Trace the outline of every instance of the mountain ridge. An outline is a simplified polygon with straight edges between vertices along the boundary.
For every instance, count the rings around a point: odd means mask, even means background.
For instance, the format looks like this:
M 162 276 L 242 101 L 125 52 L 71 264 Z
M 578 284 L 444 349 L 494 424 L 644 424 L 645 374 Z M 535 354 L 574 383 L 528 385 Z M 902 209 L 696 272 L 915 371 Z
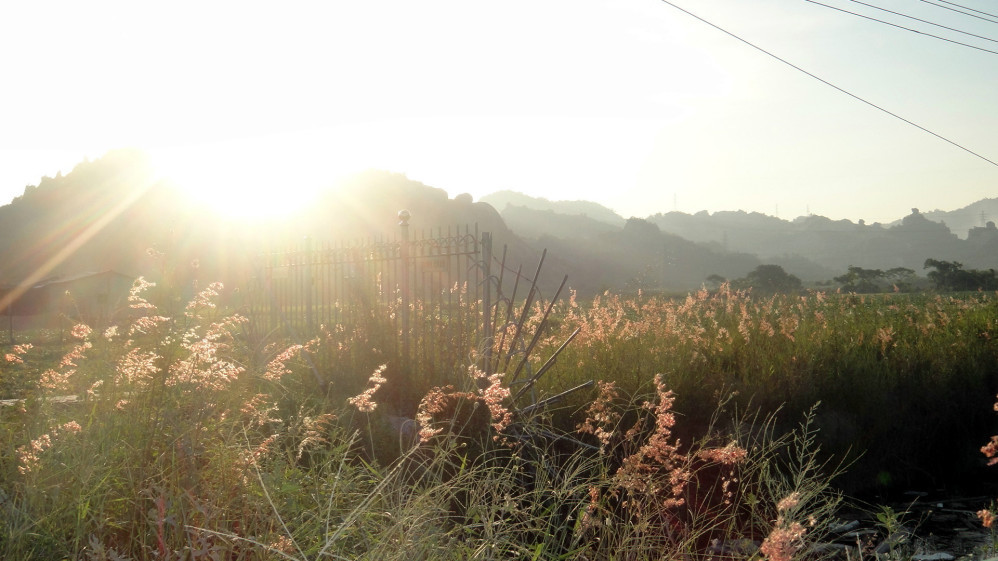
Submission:
M 497 248 L 508 247 L 510 263 L 534 264 L 548 250 L 545 278 L 569 275 L 570 285 L 583 295 L 609 290 L 684 291 L 701 287 L 708 277 L 741 278 L 761 264 L 776 264 L 809 283 L 827 282 L 852 266 L 882 269 L 902 267 L 921 273 L 927 258 L 958 261 L 970 268 L 998 268 L 998 233 L 993 224 L 971 227 L 963 240 L 935 216 L 954 222 L 998 213 L 998 199 L 984 199 L 957 211 L 921 213 L 916 209 L 894 224 L 864 224 L 812 215 L 789 221 L 758 213 L 739 211 L 688 214 L 675 212 L 625 219 L 606 207 L 589 201 L 551 201 L 510 191 L 489 195 L 476 202 L 466 193 L 451 198 L 447 192 L 391 172 L 367 171 L 338 182 L 299 215 L 246 225 L 226 223 L 205 207 L 193 205 L 173 183 L 154 178 L 139 151 L 114 151 L 97 160 L 82 162 L 68 174 L 45 178 L 0 209 L 0 283 L 17 284 L 53 263 L 43 277 L 109 269 L 136 276 L 151 267 L 189 271 L 190 263 L 201 263 L 197 278 L 208 280 L 243 278 L 252 271 L 253 260 L 270 248 L 292 245 L 307 236 L 320 244 L 361 237 L 389 239 L 399 234 L 398 210 L 410 210 L 413 236 L 435 235 L 448 225 L 475 224 L 479 230 L 492 232 Z M 150 248 L 169 256 L 170 264 L 153 263 L 145 251 Z
M 558 214 L 575 215 L 583 215 L 608 224 L 622 226 L 627 219 L 612 209 L 597 202 L 577 199 L 569 200 L 553 200 L 543 197 L 537 197 L 509 189 L 493 192 L 481 197 L 479 201 L 489 203 L 501 213 L 507 206 L 525 207 L 529 209 L 552 211 Z M 966 239 L 969 229 L 986 226 L 987 222 L 998 220 L 998 197 L 980 199 L 965 206 L 951 210 L 936 209 L 920 213 L 931 221 L 943 223 L 962 239 Z M 680 211 L 660 211 L 640 218 L 649 219 L 657 216 L 678 214 L 693 217 L 713 216 L 717 215 L 726 216 L 736 215 L 761 217 L 774 221 L 790 224 L 813 217 L 818 217 L 840 223 L 844 222 L 860 225 L 867 225 L 866 221 L 858 218 L 856 222 L 846 219 L 830 219 L 817 214 L 802 215 L 790 220 L 762 213 L 735 209 L 710 212 L 705 209 L 692 214 Z M 878 225 L 887 227 L 900 225 L 904 216 L 891 221 L 869 223 L 873 226 Z

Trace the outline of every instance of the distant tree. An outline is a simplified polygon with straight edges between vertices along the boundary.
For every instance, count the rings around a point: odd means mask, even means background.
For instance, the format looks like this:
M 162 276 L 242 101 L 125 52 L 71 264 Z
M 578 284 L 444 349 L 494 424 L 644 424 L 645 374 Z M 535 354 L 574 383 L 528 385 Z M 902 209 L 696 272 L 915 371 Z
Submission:
M 843 291 L 859 293 L 872 293 L 884 291 L 884 287 L 878 281 L 885 277 L 885 273 L 879 269 L 867 269 L 855 266 L 849 266 L 846 274 L 833 278 L 836 282 L 840 283 Z
M 909 292 L 914 291 L 915 271 L 905 267 L 894 267 L 886 271 L 884 275 L 885 279 L 891 284 L 893 289 L 898 292 Z
M 928 278 L 933 282 L 936 290 L 952 290 L 957 277 L 963 266 L 962 263 L 951 261 L 943 261 L 930 258 L 924 262 L 924 269 L 932 268 L 936 270 L 927 273 Z
M 721 284 L 727 282 L 726 278 L 720 275 L 716 274 L 712 274 L 705 278 L 707 284 L 711 289 L 715 289 L 719 288 Z
M 757 267 L 745 277 L 734 282 L 735 286 L 746 287 L 751 287 L 755 292 L 763 294 L 786 293 L 798 292 L 802 286 L 801 280 L 794 275 L 787 273 L 781 266 L 772 264 L 764 264 Z
M 942 261 L 929 258 L 925 261 L 924 268 L 931 268 L 936 269 L 928 273 L 928 278 L 934 283 L 936 290 L 949 291 L 998 290 L 998 277 L 994 268 L 986 271 L 976 270 L 964 270 L 962 263 L 954 261 Z

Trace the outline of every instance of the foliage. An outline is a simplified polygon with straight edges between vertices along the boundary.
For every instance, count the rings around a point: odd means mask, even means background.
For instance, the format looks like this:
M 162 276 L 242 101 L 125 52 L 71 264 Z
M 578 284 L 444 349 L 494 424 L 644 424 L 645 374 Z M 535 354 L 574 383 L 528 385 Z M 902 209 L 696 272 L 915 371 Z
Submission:
M 944 291 L 967 291 L 980 290 L 991 291 L 998 290 L 998 277 L 994 268 L 986 271 L 978 270 L 964 270 L 961 262 L 951 261 L 943 261 L 929 258 L 925 261 L 924 268 L 933 268 L 934 270 L 928 273 L 928 278 L 934 283 L 937 290 Z
M 410 388 L 418 394 L 410 412 L 396 409 L 390 388 L 402 370 L 395 355 L 370 349 L 385 336 L 333 325 L 300 344 L 254 333 L 248 322 L 217 307 L 218 285 L 208 286 L 170 316 L 159 303 L 175 299 L 140 280 L 131 292 L 129 317 L 99 333 L 79 324 L 58 353 L 24 345 L 6 348 L 1 375 L 28 380 L 7 386 L 25 400 L 0 410 L 0 557 L 24 559 L 493 559 L 650 559 L 723 555 L 780 561 L 812 554 L 842 497 L 829 483 L 842 470 L 828 456 L 844 442 L 879 450 L 874 463 L 856 464 L 862 479 L 910 462 L 930 467 L 929 455 L 945 455 L 963 444 L 954 434 L 975 438 L 973 408 L 995 392 L 995 296 L 980 292 L 960 298 L 922 295 L 861 296 L 817 293 L 755 297 L 724 284 L 715 292 L 701 291 L 682 299 L 604 294 L 590 303 L 560 302 L 549 322 L 541 322 L 543 306 L 525 312 L 527 329 L 542 329 L 525 365 L 531 371 L 578 329 L 578 335 L 533 389 L 539 398 L 591 379 L 603 380 L 593 396 L 572 394 L 558 408 L 527 414 L 512 401 L 507 377 L 479 372 L 471 351 L 461 372 L 431 373 L 413 367 Z M 72 392 L 82 397 L 77 403 L 60 403 L 52 398 Z
M 968 452 L 990 422 L 982 412 L 986 398 L 998 384 L 998 303 L 993 293 L 970 293 L 959 297 L 928 294 L 853 295 L 812 291 L 805 295 L 774 295 L 763 299 L 724 284 L 717 292 L 702 290 L 679 299 L 651 296 L 624 298 L 608 293 L 583 306 L 571 299 L 561 307 L 559 328 L 548 335 L 535 354 L 544 358 L 574 330 L 582 330 L 563 354 L 541 388 L 550 392 L 591 379 L 613 380 L 628 393 L 636 393 L 656 373 L 664 373 L 668 387 L 677 393 L 676 408 L 692 426 L 705 426 L 714 396 L 735 390 L 742 407 L 751 403 L 767 411 L 803 412 L 819 400 L 823 405 L 817 420 L 824 450 L 836 453 L 878 451 L 859 459 L 842 482 L 854 490 L 927 482 L 934 485 L 980 475 L 976 459 Z M 572 400 L 565 404 L 566 413 L 585 404 Z
M 855 266 L 849 266 L 846 274 L 834 278 L 833 280 L 841 285 L 839 289 L 843 292 L 849 292 L 858 294 L 884 292 L 909 292 L 913 290 L 913 283 L 916 273 L 910 269 L 902 267 L 896 267 L 885 271 L 878 269 L 866 269 Z
M 764 264 L 757 267 L 742 279 L 738 279 L 731 284 L 738 288 L 750 288 L 758 294 L 769 295 L 780 293 L 796 293 L 802 288 L 801 280 L 794 275 L 787 273 L 781 266 L 772 264 Z

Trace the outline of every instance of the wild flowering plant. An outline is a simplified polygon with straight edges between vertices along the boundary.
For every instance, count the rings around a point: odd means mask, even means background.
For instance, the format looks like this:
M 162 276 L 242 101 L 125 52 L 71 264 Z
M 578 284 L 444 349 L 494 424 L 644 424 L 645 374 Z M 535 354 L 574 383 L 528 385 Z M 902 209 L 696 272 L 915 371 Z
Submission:
M 828 484 L 841 471 L 829 468 L 815 444 L 814 411 L 809 412 L 798 430 L 783 434 L 776 433 L 775 417 L 741 416 L 723 423 L 720 416 L 731 397 L 722 399 L 705 431 L 685 445 L 674 435 L 683 428 L 673 409 L 676 396 L 665 387 L 664 376 L 654 379 L 655 396 L 635 406 L 621 405 L 620 392 L 613 384 L 599 384 L 596 397 L 587 410 L 587 420 L 577 426 L 579 432 L 600 442 L 599 462 L 606 469 L 580 494 L 579 527 L 575 542 L 591 553 L 582 558 L 604 558 L 626 548 L 632 559 L 706 555 L 739 558 L 759 553 L 773 561 L 789 561 L 810 553 L 808 548 L 822 535 L 840 499 Z M 630 428 L 625 430 L 620 421 L 637 416 Z M 763 547 L 751 545 L 754 540 L 762 541 Z
M 230 532 L 269 532 L 273 524 L 259 489 L 259 473 L 274 461 L 295 463 L 308 452 L 330 446 L 334 414 L 300 412 L 286 423 L 278 405 L 281 380 L 293 372 L 287 363 L 311 347 L 307 343 L 278 354 L 265 368 L 249 370 L 239 355 L 245 317 L 220 313 L 216 301 L 223 287 L 215 283 L 198 292 L 177 317 L 162 316 L 146 292 L 156 285 L 140 277 L 128 296 L 130 316 L 98 333 L 83 324 L 72 328 L 69 349 L 38 377 L 43 398 L 33 402 L 32 423 L 23 429 L 23 444 L 12 446 L 18 479 L 10 481 L 24 516 L 36 517 L 29 534 L 0 522 L 0 556 L 20 557 L 35 535 L 51 533 L 68 549 L 52 552 L 51 557 L 74 557 L 85 547 L 118 551 L 122 556 L 180 558 L 184 549 L 197 542 L 209 550 L 221 548 L 218 538 L 193 527 Z M 85 406 L 59 406 L 50 398 L 69 391 L 81 394 Z M 8 362 L 15 363 L 32 350 L 27 344 L 11 350 Z M 91 535 L 100 535 L 99 546 L 87 545 Z M 111 534 L 101 530 L 109 525 L 122 529 Z M 53 495 L 52 484 L 57 481 L 62 491 Z
M 415 419 L 418 424 L 420 441 L 425 443 L 448 428 L 462 434 L 481 433 L 487 428 L 477 421 L 481 416 L 476 414 L 479 405 L 483 405 L 488 413 L 488 422 L 493 433 L 493 440 L 500 441 L 502 433 L 512 421 L 513 417 L 506 403 L 510 395 L 510 390 L 502 384 L 503 375 L 498 373 L 488 376 L 474 365 L 468 368 L 469 378 L 475 383 L 474 391 L 458 391 L 451 385 L 431 388 L 419 402 Z
M 657 374 L 654 381 L 657 398 L 656 402 L 645 402 L 643 407 L 654 415 L 654 422 L 651 433 L 637 451 L 626 456 L 613 479 L 614 486 L 625 494 L 624 507 L 642 508 L 645 503 L 644 498 L 654 497 L 665 510 L 682 506 L 684 502 L 683 493 L 690 478 L 689 458 L 680 452 L 680 443 L 672 438 L 672 430 L 676 422 L 672 407 L 675 397 L 671 390 L 666 390 L 662 377 Z M 636 435 L 638 426 L 631 429 L 631 438 Z
M 374 400 L 375 394 L 387 380 L 383 375 L 383 373 L 387 367 L 387 364 L 383 364 L 369 377 L 369 387 L 360 394 L 348 399 L 348 403 L 353 406 L 359 411 L 363 413 L 369 413 L 374 411 L 378 405 Z
M 615 382 L 597 381 L 597 396 L 587 408 L 584 421 L 576 426 L 576 430 L 581 434 L 591 434 L 600 442 L 600 454 L 607 453 L 621 417 L 620 413 L 614 406 L 615 402 L 619 400 L 620 396 Z
M 981 451 L 988 460 L 987 465 L 992 466 L 998 463 L 998 435 L 991 437 L 989 442 L 980 448 Z M 991 508 L 979 510 L 976 514 L 981 521 L 983 526 L 990 529 L 994 524 L 998 516 Z M 997 400 L 993 406 L 994 411 L 998 411 L 998 401 Z
M 39 463 L 39 454 L 44 452 L 53 445 L 54 440 L 67 434 L 77 434 L 82 430 L 80 425 L 75 421 L 69 421 L 50 430 L 50 432 L 43 434 L 32 440 L 29 445 L 18 447 L 18 471 L 22 474 L 26 474 L 34 469 Z
M 790 512 L 796 508 L 800 502 L 800 497 L 796 492 L 781 499 L 777 505 L 777 511 L 779 515 L 772 530 L 762 543 L 760 550 L 770 561 L 791 561 L 804 544 L 805 527 L 790 516 Z
M 674 435 L 677 421 L 673 408 L 676 395 L 666 388 L 663 375 L 654 377 L 655 397 L 641 403 L 637 409 L 626 405 L 621 409 L 620 392 L 614 383 L 599 383 L 596 397 L 586 411 L 586 420 L 577 426 L 577 432 L 594 437 L 599 444 L 600 461 L 607 471 L 602 479 L 589 487 L 584 509 L 580 513 L 582 530 L 595 536 L 602 535 L 607 544 L 635 539 L 657 555 L 704 546 L 709 536 L 727 526 L 736 513 L 735 495 L 740 466 L 747 461 L 748 451 L 733 439 L 723 446 L 711 445 L 709 439 L 685 445 Z M 627 431 L 620 426 L 623 419 L 636 417 Z M 621 527 L 627 529 L 622 536 L 606 535 Z
M 9 363 L 20 364 L 24 364 L 23 356 L 34 347 L 31 343 L 26 344 L 22 344 L 14 345 L 9 353 L 5 353 L 5 360 Z

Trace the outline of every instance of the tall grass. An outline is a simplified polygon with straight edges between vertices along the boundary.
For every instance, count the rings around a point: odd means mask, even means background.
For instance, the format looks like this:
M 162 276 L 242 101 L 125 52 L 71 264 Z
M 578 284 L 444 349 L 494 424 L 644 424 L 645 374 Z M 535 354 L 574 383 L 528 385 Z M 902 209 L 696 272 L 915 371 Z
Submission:
M 737 391 L 736 404 L 796 415 L 820 401 L 816 421 L 825 450 L 838 454 L 877 451 L 859 459 L 844 482 L 856 490 L 947 483 L 941 476 L 952 476 L 949 484 L 981 471 L 974 444 L 990 435 L 989 398 L 998 388 L 998 300 L 994 293 L 972 293 L 955 296 L 927 294 L 873 296 L 812 292 L 803 296 L 777 295 L 761 299 L 723 285 L 717 292 L 700 291 L 682 299 L 647 296 L 626 298 L 607 293 L 588 305 L 570 299 L 561 305 L 560 323 L 553 327 L 536 355 L 541 359 L 575 329 L 582 329 L 574 344 L 559 356 L 559 365 L 546 380 L 548 392 L 584 379 L 613 380 L 630 394 L 641 390 L 656 373 L 664 373 L 666 385 L 677 393 L 676 407 L 687 427 L 704 427 L 717 395 Z M 581 399 L 571 406 L 578 408 L 585 406 Z
M 7 348 L 2 374 L 25 400 L 0 412 L 0 557 L 24 559 L 638 559 L 764 556 L 775 561 L 813 555 L 842 497 L 830 483 L 841 470 L 828 460 L 826 443 L 884 447 L 881 462 L 918 461 L 917 446 L 904 439 L 908 430 L 928 430 L 924 407 L 941 408 L 937 431 L 973 421 L 977 401 L 986 415 L 994 387 L 996 313 L 993 295 L 865 299 L 844 294 L 753 299 L 741 291 L 700 292 L 683 300 L 605 295 L 590 304 L 565 301 L 550 322 L 533 321 L 544 337 L 529 359 L 534 367 L 578 328 L 581 333 L 535 390 L 541 398 L 588 379 L 602 380 L 595 394 L 569 396 L 560 409 L 518 414 L 503 375 L 487 377 L 475 367 L 479 357 L 468 336 L 449 334 L 452 350 L 405 365 L 384 343 L 397 336 L 372 320 L 362 330 L 333 325 L 296 344 L 254 332 L 246 319 L 217 308 L 218 284 L 203 289 L 184 307 L 140 279 L 132 291 L 129 316 L 100 333 L 78 325 L 59 353 L 24 346 Z M 83 396 L 78 403 L 59 403 L 50 398 L 69 393 Z

